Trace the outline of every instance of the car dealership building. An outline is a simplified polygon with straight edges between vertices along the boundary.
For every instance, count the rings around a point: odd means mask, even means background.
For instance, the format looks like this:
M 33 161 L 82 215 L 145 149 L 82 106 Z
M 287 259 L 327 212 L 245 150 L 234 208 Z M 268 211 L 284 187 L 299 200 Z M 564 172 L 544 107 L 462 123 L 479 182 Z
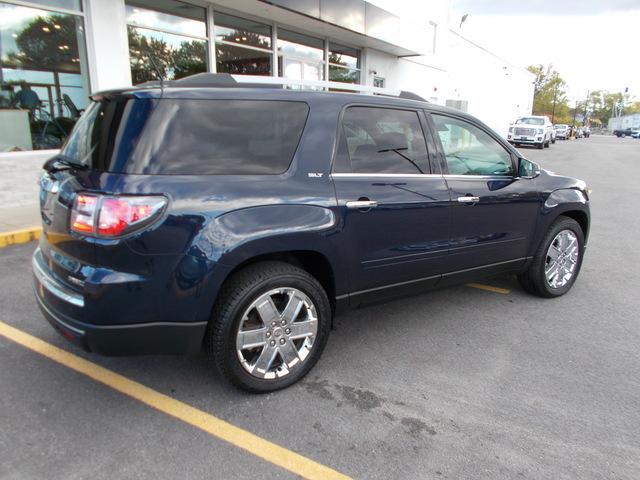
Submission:
M 57 149 L 89 101 L 90 92 L 138 84 L 161 76 L 170 79 L 208 71 L 354 83 L 414 92 L 429 101 L 458 108 L 478 116 L 503 135 L 514 118 L 531 113 L 533 97 L 533 75 L 465 38 L 458 29 L 459 19 L 450 18 L 449 1 L 335 0 L 217 0 L 213 2 L 197 0 L 0 0 L 0 152 Z

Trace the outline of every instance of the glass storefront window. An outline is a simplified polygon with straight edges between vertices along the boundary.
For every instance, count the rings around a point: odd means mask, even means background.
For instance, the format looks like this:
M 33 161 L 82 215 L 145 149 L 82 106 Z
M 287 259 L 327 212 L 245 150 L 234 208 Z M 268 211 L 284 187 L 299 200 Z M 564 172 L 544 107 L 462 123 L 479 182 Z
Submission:
M 270 76 L 273 71 L 271 27 L 268 25 L 214 11 L 215 33 L 216 72 L 222 73 Z
M 354 69 L 359 69 L 359 51 L 355 48 L 343 46 L 332 43 L 329 44 L 329 63 Z
M 272 56 L 270 53 L 252 49 L 238 47 L 224 43 L 216 43 L 216 72 L 221 73 L 259 75 L 270 76 L 273 69 L 272 66 Z
M 59 148 L 88 103 L 89 88 L 83 19 L 79 16 L 0 2 L 0 151 Z M 79 2 L 63 1 L 54 3 L 58 6 L 79 9 Z M 55 2 L 37 2 L 47 5 Z
M 267 50 L 271 50 L 271 27 L 268 25 L 217 12 L 214 13 L 215 31 L 215 38 L 216 42 L 226 42 L 235 44 L 239 46 L 250 46 Z
M 299 33 L 282 29 L 278 29 L 278 52 L 283 55 L 307 58 L 322 61 L 324 56 L 324 40 Z
M 208 45 L 205 19 L 206 15 L 205 9 L 173 0 L 162 0 L 156 2 L 137 0 L 126 5 L 130 63 L 133 85 L 162 78 L 166 80 L 177 79 L 207 71 Z M 152 10 L 142 7 L 152 5 L 162 10 Z M 184 12 L 184 16 L 176 16 L 173 12 Z
M 359 70 L 337 67 L 330 64 L 329 67 L 329 80 L 332 81 L 347 83 L 359 83 L 360 72 Z
M 329 46 L 329 80 L 334 81 L 348 83 L 359 83 L 360 79 L 359 60 L 360 59 L 359 50 L 351 47 L 330 43 Z
M 133 85 L 147 81 L 161 79 L 168 80 L 177 79 L 207 71 L 207 42 L 203 40 L 137 27 L 128 26 L 129 51 L 132 80 Z
M 157 30 L 166 31 L 166 32 L 206 38 L 207 33 L 206 28 L 206 10 L 203 8 L 179 3 L 174 10 L 183 14 L 185 9 L 191 10 L 189 17 L 176 15 L 143 8 L 137 2 L 134 4 L 126 4 L 126 14 L 127 24 L 137 26 L 147 27 Z M 178 10 L 177 7 L 184 5 L 185 8 Z M 163 2 L 158 2 L 159 5 Z
M 41 5 L 45 7 L 51 7 L 55 9 L 63 9 L 77 11 L 81 11 L 81 0 L 29 0 L 30 3 Z

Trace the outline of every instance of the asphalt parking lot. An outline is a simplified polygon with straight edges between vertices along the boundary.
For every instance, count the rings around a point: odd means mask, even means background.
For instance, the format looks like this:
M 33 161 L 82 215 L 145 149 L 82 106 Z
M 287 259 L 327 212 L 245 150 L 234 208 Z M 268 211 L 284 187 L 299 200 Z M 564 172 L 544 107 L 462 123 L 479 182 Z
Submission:
M 640 253 L 640 224 L 636 202 L 640 172 L 640 140 L 593 136 L 587 140 L 559 141 L 546 150 L 521 149 L 525 156 L 554 171 L 585 179 L 592 190 L 592 233 L 580 278 L 569 295 L 551 301 L 526 295 L 510 277 L 487 280 L 496 290 L 462 286 L 354 311 L 339 316 L 322 359 L 306 379 L 285 391 L 259 396 L 242 393 L 227 385 L 202 356 L 105 358 L 81 352 L 55 333 L 39 313 L 31 292 L 30 256 L 35 243 L 0 249 L 0 321 L 195 408 L 350 477 L 372 479 L 461 478 L 514 479 L 640 479 Z M 261 458 L 243 450 L 241 435 L 235 445 L 149 406 L 8 339 L 0 328 L 0 479 L 44 478 L 53 479 L 296 478 L 296 474 L 272 462 L 271 449 Z

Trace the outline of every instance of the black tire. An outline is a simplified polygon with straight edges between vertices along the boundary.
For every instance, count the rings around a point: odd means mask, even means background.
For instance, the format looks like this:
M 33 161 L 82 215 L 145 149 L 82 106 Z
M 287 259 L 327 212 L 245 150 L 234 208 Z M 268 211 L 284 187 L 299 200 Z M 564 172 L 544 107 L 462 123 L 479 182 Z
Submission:
M 553 141 L 550 143 L 555 144 L 556 143 L 556 139 L 555 138 L 551 140 Z
M 238 388 L 255 393 L 267 393 L 287 387 L 304 377 L 318 361 L 327 342 L 331 323 L 332 310 L 326 293 L 318 281 L 305 270 L 284 262 L 266 261 L 250 265 L 236 273 L 225 282 L 214 307 L 205 340 L 207 352 L 223 376 Z M 296 288 L 308 296 L 315 307 L 318 319 L 317 334 L 310 351 L 305 360 L 292 368 L 288 374 L 274 379 L 259 378 L 246 371 L 241 364 L 236 349 L 236 337 L 244 311 L 261 295 L 273 289 L 284 287 Z
M 546 298 L 553 298 L 561 296 L 568 292 L 575 282 L 579 274 L 582 262 L 584 251 L 584 234 L 579 224 L 570 217 L 560 216 L 551 226 L 541 242 L 527 271 L 518 276 L 521 285 L 528 292 L 535 295 Z M 578 249 L 579 255 L 575 271 L 573 275 L 566 285 L 556 288 L 551 287 L 546 281 L 545 268 L 547 253 L 551 243 L 559 232 L 564 230 L 571 230 L 576 236 L 578 243 Z
M 541 149 L 545 148 L 544 147 L 544 142 L 541 143 L 537 144 L 536 143 L 536 148 Z

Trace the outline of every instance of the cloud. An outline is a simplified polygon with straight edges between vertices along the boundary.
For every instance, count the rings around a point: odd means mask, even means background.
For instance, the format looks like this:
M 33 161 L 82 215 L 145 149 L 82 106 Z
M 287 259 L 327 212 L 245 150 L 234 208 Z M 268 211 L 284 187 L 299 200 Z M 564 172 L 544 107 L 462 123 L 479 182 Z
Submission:
M 451 7 L 456 12 L 480 15 L 556 15 L 561 16 L 596 15 L 604 13 L 636 11 L 640 13 L 640 2 L 636 0 L 549 0 L 527 1 L 501 0 L 487 0 L 483 1 L 471 0 L 452 0 Z

